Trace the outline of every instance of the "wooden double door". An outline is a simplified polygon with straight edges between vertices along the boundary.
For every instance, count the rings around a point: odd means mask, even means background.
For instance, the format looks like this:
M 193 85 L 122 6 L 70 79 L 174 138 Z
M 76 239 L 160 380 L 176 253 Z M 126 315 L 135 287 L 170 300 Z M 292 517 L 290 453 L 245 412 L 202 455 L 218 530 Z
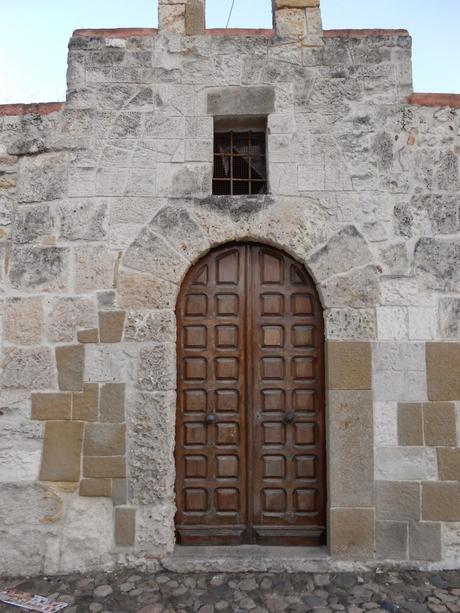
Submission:
M 303 266 L 284 253 L 262 244 L 227 244 L 211 252 L 191 269 L 183 284 L 178 301 L 178 397 L 176 447 L 177 542 L 186 545 L 262 544 L 269 545 L 322 545 L 325 539 L 326 509 L 324 406 L 324 339 L 322 310 L 314 284 Z

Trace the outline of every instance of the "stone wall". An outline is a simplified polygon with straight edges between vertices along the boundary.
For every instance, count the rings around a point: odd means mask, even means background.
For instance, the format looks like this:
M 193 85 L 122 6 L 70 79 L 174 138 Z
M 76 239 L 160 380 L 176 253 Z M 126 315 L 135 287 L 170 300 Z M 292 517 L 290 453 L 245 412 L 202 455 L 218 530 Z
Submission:
M 0 569 L 10 574 L 53 573 L 133 563 L 154 565 L 174 548 L 175 301 L 185 272 L 212 247 L 228 241 L 251 239 L 281 247 L 305 264 L 317 283 L 325 311 L 328 351 L 328 456 L 331 565 L 350 560 L 450 567 L 460 563 L 460 323 L 459 99 L 411 99 L 411 40 L 404 31 L 321 32 L 317 2 L 275 1 L 275 32 L 185 33 L 185 2 L 163 2 L 162 30 L 77 31 L 70 42 L 67 99 L 63 106 L 0 107 L 0 226 L 2 353 L 0 420 Z M 211 196 L 214 114 L 242 114 L 245 99 L 268 113 L 269 196 L 231 198 Z

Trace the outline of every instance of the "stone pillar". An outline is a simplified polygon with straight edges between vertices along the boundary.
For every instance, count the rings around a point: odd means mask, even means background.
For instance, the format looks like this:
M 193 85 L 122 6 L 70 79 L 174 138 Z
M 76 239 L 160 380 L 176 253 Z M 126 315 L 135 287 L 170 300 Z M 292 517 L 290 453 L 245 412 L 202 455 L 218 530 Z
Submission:
M 176 33 L 182 35 L 199 35 L 204 33 L 205 29 L 205 0 L 159 0 L 159 28 L 163 31 Z
M 322 27 L 320 7 L 320 0 L 272 0 L 273 8 L 274 27 L 279 38 L 290 40 L 297 40 L 308 46 L 317 46 L 322 45 Z

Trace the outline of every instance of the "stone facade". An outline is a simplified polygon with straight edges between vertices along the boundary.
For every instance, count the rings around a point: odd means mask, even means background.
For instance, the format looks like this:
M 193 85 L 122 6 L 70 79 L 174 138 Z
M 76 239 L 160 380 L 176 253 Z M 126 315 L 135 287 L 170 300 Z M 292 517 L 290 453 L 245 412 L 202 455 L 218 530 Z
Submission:
M 127 564 L 156 565 L 174 550 L 174 428 L 176 403 L 175 302 L 186 271 L 213 246 L 235 240 L 253 240 L 279 247 L 304 264 L 315 280 L 324 306 L 327 342 L 327 422 L 330 565 L 396 563 L 421 567 L 458 567 L 460 560 L 460 223 L 459 210 L 460 98 L 452 96 L 412 94 L 410 38 L 405 31 L 322 31 L 318 0 L 274 0 L 274 31 L 205 31 L 203 0 L 159 0 L 160 30 L 76 31 L 70 42 L 67 98 L 64 104 L 0 106 L 0 259 L 2 343 L 0 422 L 0 568 L 8 574 L 54 573 Z M 269 195 L 254 197 L 212 196 L 213 116 L 267 115 Z

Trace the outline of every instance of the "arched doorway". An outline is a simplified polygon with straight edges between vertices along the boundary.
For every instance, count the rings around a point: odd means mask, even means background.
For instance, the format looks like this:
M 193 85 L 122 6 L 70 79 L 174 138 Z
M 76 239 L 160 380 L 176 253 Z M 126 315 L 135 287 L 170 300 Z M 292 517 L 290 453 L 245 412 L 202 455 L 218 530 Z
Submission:
M 264 545 L 321 545 L 325 542 L 326 520 L 324 337 L 322 308 L 314 283 L 303 266 L 281 251 L 264 245 L 251 243 L 231 243 L 213 250 L 191 268 L 182 285 L 177 304 L 178 338 L 178 373 L 176 451 L 176 529 L 178 543 L 186 545 L 234 545 L 252 543 Z

